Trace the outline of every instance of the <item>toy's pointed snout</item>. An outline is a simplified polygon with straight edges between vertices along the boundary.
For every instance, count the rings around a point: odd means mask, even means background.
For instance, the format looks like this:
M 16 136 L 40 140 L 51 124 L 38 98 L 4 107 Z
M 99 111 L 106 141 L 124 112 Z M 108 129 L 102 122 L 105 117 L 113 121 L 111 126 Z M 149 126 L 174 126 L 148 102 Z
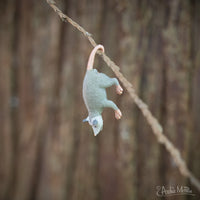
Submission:
M 94 136 L 97 136 L 101 130 L 97 130 L 93 128 Z

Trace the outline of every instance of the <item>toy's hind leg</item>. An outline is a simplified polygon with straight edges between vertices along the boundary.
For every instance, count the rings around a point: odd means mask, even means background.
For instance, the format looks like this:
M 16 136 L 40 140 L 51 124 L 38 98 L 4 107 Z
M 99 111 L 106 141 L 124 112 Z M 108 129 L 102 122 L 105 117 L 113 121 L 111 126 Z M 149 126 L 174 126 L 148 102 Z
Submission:
M 116 119 L 120 119 L 122 117 L 122 113 L 121 112 L 114 102 L 110 101 L 111 100 L 106 100 L 103 105 L 105 106 L 103 107 L 108 107 L 113 109 L 114 111 L 115 109 L 115 117 Z
M 100 81 L 100 85 L 98 86 L 102 87 L 107 88 L 113 85 L 116 85 L 116 90 L 117 94 L 121 95 L 123 91 L 123 90 L 118 81 L 116 78 L 111 78 L 106 75 L 102 73 L 99 73 L 98 77 Z

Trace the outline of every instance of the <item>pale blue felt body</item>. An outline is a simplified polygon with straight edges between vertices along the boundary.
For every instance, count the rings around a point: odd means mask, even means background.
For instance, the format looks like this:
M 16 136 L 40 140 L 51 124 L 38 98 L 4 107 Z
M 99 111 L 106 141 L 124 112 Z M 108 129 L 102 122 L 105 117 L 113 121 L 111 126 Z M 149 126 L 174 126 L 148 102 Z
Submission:
M 115 78 L 111 78 L 106 75 L 102 73 L 99 73 L 96 69 L 92 69 L 87 71 L 83 82 L 83 95 L 84 101 L 88 110 L 89 118 L 91 119 L 96 116 L 101 115 L 102 112 L 104 107 L 109 107 L 115 110 L 118 110 L 118 108 L 115 103 L 107 99 L 106 88 L 107 88 L 113 85 L 119 85 L 119 83 L 117 79 Z

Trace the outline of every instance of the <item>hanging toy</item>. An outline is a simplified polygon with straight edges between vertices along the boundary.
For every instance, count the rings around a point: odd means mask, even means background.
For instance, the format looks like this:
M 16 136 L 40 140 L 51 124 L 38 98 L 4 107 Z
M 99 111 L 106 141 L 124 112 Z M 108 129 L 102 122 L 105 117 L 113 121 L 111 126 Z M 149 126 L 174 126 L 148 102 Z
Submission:
M 119 84 L 118 80 L 115 78 L 111 78 L 106 75 L 102 73 L 100 73 L 95 69 L 93 69 L 94 60 L 97 50 L 102 50 L 103 53 L 105 48 L 101 45 L 97 45 L 92 51 L 89 57 L 86 74 L 85 75 L 83 83 L 83 95 L 84 101 L 88 111 L 88 117 L 82 121 L 84 122 L 88 122 L 92 127 L 95 137 L 103 128 L 103 121 L 101 113 L 102 115 L 103 108 L 107 107 L 112 108 L 115 112 L 115 118 L 119 120 L 122 116 L 121 112 L 114 102 L 111 101 L 107 99 L 107 97 L 106 88 L 111 87 L 109 86 L 115 85 L 117 94 L 121 95 L 123 91 L 122 87 Z

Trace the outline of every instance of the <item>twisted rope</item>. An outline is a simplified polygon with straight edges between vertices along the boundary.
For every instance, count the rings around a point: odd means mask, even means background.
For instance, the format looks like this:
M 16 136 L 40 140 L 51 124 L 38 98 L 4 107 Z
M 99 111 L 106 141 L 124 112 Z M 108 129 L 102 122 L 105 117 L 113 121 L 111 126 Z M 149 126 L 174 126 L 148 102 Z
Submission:
M 99 51 L 96 53 L 99 54 L 103 59 L 108 66 L 112 69 L 115 74 L 119 79 L 123 85 L 127 90 L 129 94 L 135 103 L 139 108 L 143 114 L 151 128 L 159 143 L 163 144 L 171 155 L 179 170 L 182 175 L 189 179 L 194 186 L 200 191 L 200 182 L 192 173 L 187 167 L 185 162 L 183 158 L 181 156 L 180 152 L 172 143 L 163 133 L 163 129 L 159 122 L 158 121 L 152 114 L 147 105 L 139 98 L 134 89 L 132 85 L 123 75 L 120 71 L 120 69 L 106 54 Z M 97 44 L 90 33 L 89 33 L 82 27 L 77 23 L 71 19 L 71 18 L 64 14 L 62 12 L 57 6 L 55 1 L 53 0 L 47 0 L 47 2 L 59 16 L 63 22 L 68 22 L 82 33 L 89 41 L 92 45 L 94 48 Z

